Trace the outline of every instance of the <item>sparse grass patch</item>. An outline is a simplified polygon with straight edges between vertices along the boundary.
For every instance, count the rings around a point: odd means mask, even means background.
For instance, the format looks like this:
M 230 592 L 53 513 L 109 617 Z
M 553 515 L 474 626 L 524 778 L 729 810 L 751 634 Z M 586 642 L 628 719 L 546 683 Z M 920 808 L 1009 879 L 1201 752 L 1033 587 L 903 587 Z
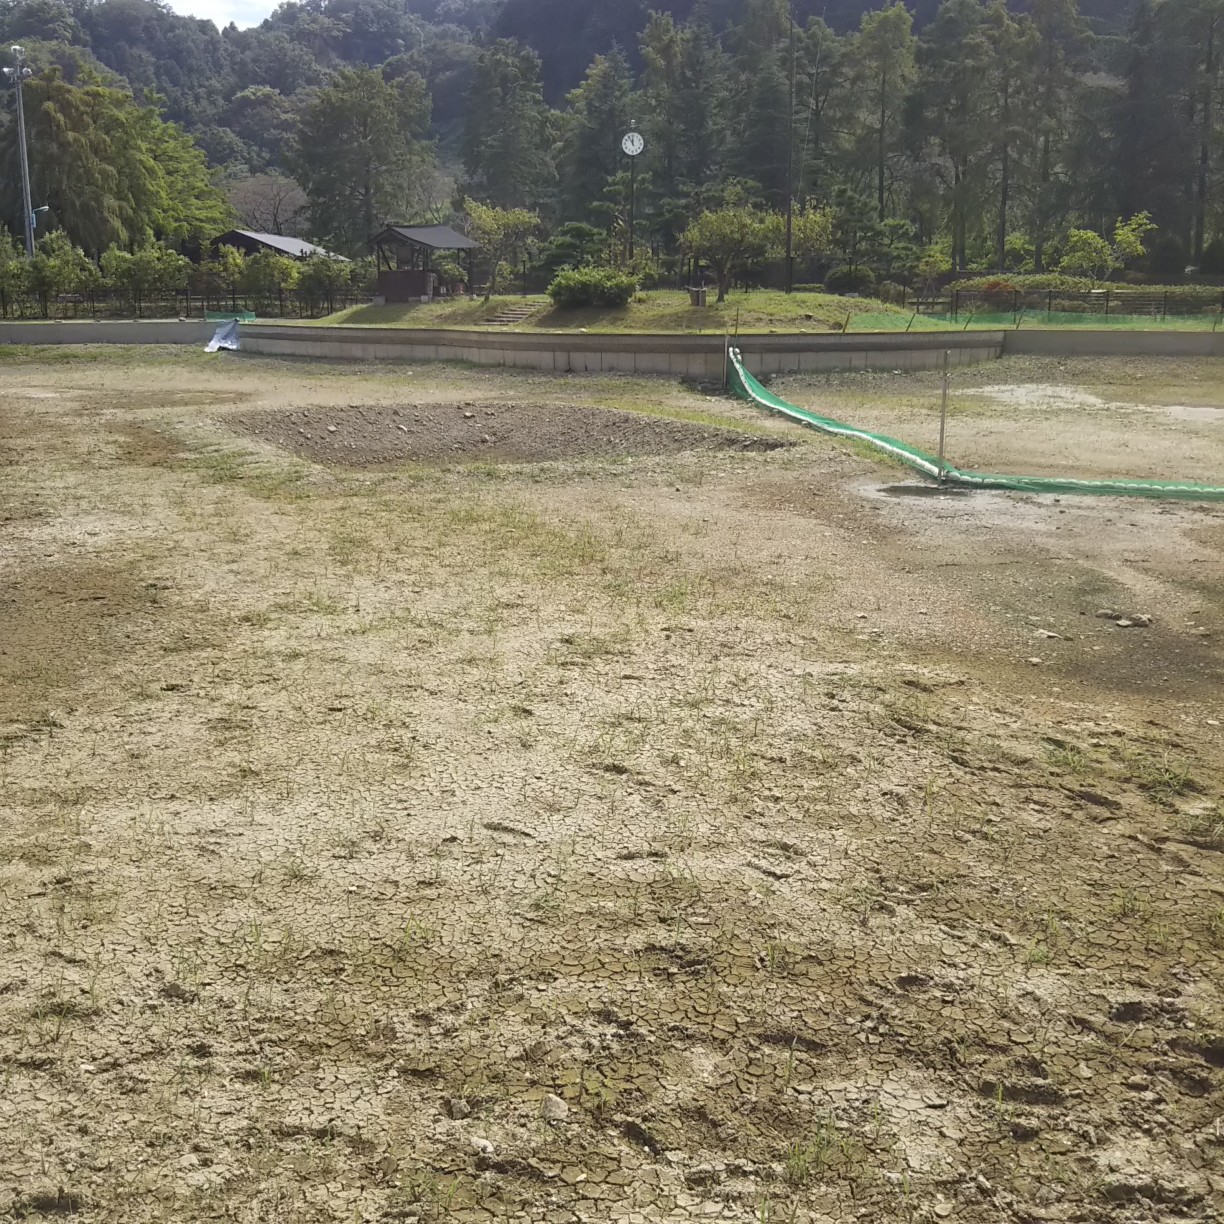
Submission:
M 1224 850 L 1224 814 L 1218 804 L 1204 805 L 1182 814 L 1178 822 L 1180 833 L 1184 840 L 1203 849 L 1212 850 Z
M 230 484 L 243 480 L 252 462 L 252 458 L 248 453 L 229 448 L 216 447 L 199 452 L 183 462 L 183 466 L 199 474 L 208 484 Z
M 1167 804 L 1179 797 L 1201 790 L 1201 785 L 1193 775 L 1187 762 L 1165 752 L 1158 756 L 1142 756 L 1131 761 L 1129 778 L 1158 803 Z
M 345 474 L 310 468 L 303 491 L 245 496 L 282 470 L 253 446 L 215 486 L 185 464 L 88 463 L 98 414 L 32 405 L 76 447 L 21 460 L 42 515 L 0 527 L 0 703 L 0 944 L 17 968 L 0 974 L 1 1167 L 0 1206 L 70 1180 L 58 1164 L 88 1149 L 89 1215 L 111 1224 L 159 1207 L 181 1224 L 212 1218 L 287 1220 L 336 1211 L 426 1221 L 684 1213 L 800 1223 L 811 1213 L 899 1224 L 998 1210 L 1025 1219 L 1050 1205 L 1096 1220 L 1101 1120 L 1142 1117 L 1140 1089 L 1160 1091 L 1163 1123 L 1143 1135 L 1158 1166 L 1191 1188 L 1203 1172 L 1177 1137 L 1201 1132 L 1219 1057 L 1218 1026 L 1186 979 L 1224 951 L 1224 910 L 1211 873 L 1221 820 L 1199 692 L 1138 696 L 1116 683 L 1137 660 L 1162 668 L 1163 633 L 1123 635 L 1090 619 L 1100 593 L 1077 588 L 1071 550 L 1101 544 L 1068 497 L 1056 510 L 1003 494 L 986 529 L 970 506 L 864 500 L 864 471 L 834 454 L 693 454 L 628 462 Z M 505 400 L 650 399 L 651 382 L 425 367 L 344 368 L 250 358 L 214 377 L 279 405 Z M 108 425 L 134 416 L 118 376 L 26 367 L 13 386 L 99 386 Z M 1041 671 L 1014 668 L 1013 644 L 1032 635 L 1033 592 L 1047 624 L 1068 631 Z M 71 567 L 69 549 L 122 560 L 121 584 Z M 161 412 L 162 373 L 133 364 L 142 412 Z M 1195 511 L 1153 529 L 1190 527 L 1205 556 L 1219 533 Z M 84 644 L 52 685 L 21 686 L 73 643 Z M 1145 830 L 1112 793 L 1162 796 Z M 702 401 L 659 380 L 659 401 L 700 411 Z M 862 377 L 863 399 L 889 396 L 902 379 Z M 1061 529 L 1049 553 L 1029 522 L 1045 513 Z M 1189 1217 L 1211 1206 L 1188 1192 L 1173 1205 Z M 1088 668 L 1071 684 L 1056 670 L 1071 656 Z M 1191 642 L 1207 673 L 1216 641 Z M 1003 551 L 1019 524 L 1023 560 Z
M 1054 769 L 1080 776 L 1088 773 L 1091 767 L 1091 760 L 1080 748 L 1073 744 L 1066 743 L 1047 747 L 1046 758 Z

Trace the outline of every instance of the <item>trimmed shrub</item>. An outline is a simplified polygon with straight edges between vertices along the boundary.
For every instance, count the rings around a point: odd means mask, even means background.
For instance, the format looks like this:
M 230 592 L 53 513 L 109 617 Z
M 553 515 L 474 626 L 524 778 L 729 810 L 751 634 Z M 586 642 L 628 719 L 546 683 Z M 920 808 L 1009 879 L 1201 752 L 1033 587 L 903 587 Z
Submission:
M 828 292 L 837 294 L 858 293 L 872 289 L 876 283 L 875 273 L 869 268 L 862 266 L 851 267 L 847 265 L 839 268 L 830 273 L 826 279 L 825 286 Z
M 628 304 L 637 289 L 636 279 L 613 269 L 589 266 L 561 271 L 554 279 L 547 291 L 555 306 L 564 310 L 585 307 L 622 307 Z
M 1005 277 L 995 275 L 955 280 L 953 287 L 960 290 L 988 293 L 1001 286 L 1005 286 L 1005 292 L 1036 293 L 1087 293 L 1095 287 L 1089 278 L 1071 276 L 1059 273 L 1044 273 L 1040 274 L 1016 274 Z

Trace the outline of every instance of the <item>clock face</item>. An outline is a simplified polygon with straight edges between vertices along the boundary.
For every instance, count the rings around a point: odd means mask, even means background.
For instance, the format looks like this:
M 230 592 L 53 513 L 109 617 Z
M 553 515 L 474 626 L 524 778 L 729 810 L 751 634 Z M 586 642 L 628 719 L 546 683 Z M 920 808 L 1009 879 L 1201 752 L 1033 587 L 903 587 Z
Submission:
M 635 157 L 643 151 L 644 147 L 644 139 L 638 132 L 630 132 L 624 136 L 622 143 L 622 149 L 629 157 Z

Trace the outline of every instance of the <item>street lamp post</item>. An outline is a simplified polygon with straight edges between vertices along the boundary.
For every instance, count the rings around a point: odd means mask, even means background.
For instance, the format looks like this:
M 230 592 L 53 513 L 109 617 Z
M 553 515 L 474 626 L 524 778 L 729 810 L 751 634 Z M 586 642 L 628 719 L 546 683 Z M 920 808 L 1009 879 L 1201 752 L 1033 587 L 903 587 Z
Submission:
M 10 48 L 15 66 L 5 69 L 5 74 L 15 82 L 18 144 L 21 175 L 24 237 L 27 256 L 32 258 L 34 253 L 34 213 L 32 205 L 27 142 L 23 98 L 23 81 L 31 76 L 31 70 L 26 66 L 24 48 L 15 45 Z

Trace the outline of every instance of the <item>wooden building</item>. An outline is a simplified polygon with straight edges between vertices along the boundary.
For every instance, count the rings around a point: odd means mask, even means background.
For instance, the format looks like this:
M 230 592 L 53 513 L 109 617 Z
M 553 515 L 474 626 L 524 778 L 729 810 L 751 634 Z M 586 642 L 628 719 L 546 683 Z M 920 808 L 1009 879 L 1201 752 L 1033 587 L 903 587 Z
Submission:
M 471 279 L 470 263 L 471 253 L 479 249 L 479 244 L 446 225 L 391 225 L 372 237 L 369 244 L 375 255 L 377 271 L 376 304 L 429 301 L 441 291 L 454 288 L 440 285 L 438 274 L 431 268 L 435 254 L 440 251 L 461 251 L 469 253 L 469 284 Z
M 298 259 L 305 259 L 313 255 L 321 255 L 346 261 L 344 256 L 336 255 L 316 245 L 298 238 L 274 234 L 234 229 L 214 238 L 210 245 L 215 250 L 222 246 L 230 246 L 249 256 L 265 251 Z

